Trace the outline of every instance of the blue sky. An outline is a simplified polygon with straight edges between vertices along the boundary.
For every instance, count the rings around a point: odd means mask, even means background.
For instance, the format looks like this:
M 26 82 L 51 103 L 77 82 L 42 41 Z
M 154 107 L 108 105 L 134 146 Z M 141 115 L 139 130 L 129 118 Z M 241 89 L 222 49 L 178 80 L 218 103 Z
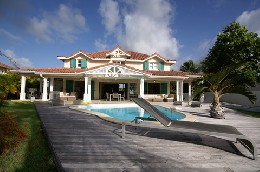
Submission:
M 191 59 L 198 62 L 206 55 L 210 47 L 214 44 L 217 34 L 222 31 L 224 27 L 235 20 L 242 24 L 247 26 L 250 31 L 257 32 L 260 36 L 260 0 L 153 0 L 81 0 L 50 0 L 46 1 L 34 0 L 0 0 L 0 48 L 1 52 L 14 58 L 21 67 L 62 67 L 63 63 L 56 56 L 69 55 L 81 49 L 87 52 L 90 52 L 107 49 L 113 49 L 117 44 L 125 49 L 150 54 L 156 52 L 169 59 L 177 60 L 177 64 L 173 66 L 173 70 L 179 70 L 179 66 L 185 61 Z M 10 64 L 5 58 L 0 57 L 0 61 L 5 63 Z

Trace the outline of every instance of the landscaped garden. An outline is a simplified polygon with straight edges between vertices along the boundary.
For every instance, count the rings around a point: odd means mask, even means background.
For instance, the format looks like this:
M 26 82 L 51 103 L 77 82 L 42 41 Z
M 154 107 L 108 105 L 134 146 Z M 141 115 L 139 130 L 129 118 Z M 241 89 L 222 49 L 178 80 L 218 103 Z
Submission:
M 14 101 L 7 101 L 7 104 L 3 106 L 0 112 L 0 150 L 0 171 L 56 171 L 54 160 L 50 149 L 48 146 L 47 140 L 41 128 L 41 124 L 33 103 L 28 102 Z

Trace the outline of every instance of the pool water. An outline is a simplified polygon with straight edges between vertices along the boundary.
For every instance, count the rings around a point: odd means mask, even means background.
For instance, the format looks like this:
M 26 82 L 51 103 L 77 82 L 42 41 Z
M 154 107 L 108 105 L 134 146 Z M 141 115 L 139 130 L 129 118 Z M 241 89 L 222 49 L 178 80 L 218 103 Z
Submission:
M 151 115 L 140 107 L 134 104 L 122 104 L 118 105 L 110 104 L 99 104 L 97 105 L 86 105 L 80 106 L 80 108 L 95 112 L 98 112 L 106 114 L 114 118 L 116 118 L 122 120 L 131 120 L 131 121 L 135 119 L 135 117 L 151 117 Z M 185 115 L 181 113 L 175 111 L 161 106 L 155 106 L 157 109 L 173 120 L 179 120 L 185 118 Z

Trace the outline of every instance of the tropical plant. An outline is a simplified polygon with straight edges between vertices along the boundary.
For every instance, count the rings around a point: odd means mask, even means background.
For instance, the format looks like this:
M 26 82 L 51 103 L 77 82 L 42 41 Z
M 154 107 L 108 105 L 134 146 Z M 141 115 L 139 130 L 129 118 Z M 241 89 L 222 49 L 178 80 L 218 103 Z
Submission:
M 9 93 L 14 94 L 18 92 L 19 80 L 19 76 L 16 74 L 10 73 L 6 73 L 8 74 L 4 74 L 0 75 L 0 111 L 1 109 L 1 108 L 4 104 L 4 100 L 6 100 Z
M 229 93 L 236 93 L 241 94 L 249 98 L 249 100 L 253 103 L 255 102 L 256 98 L 256 97 L 253 93 L 249 91 L 249 87 L 250 87 L 252 81 L 250 79 L 252 74 L 250 73 L 243 73 L 239 72 L 244 70 L 243 69 L 247 66 L 246 63 L 241 63 L 237 64 L 234 64 L 227 67 L 216 73 L 212 73 L 203 75 L 202 77 L 197 79 L 194 83 L 194 94 L 196 98 L 200 97 L 204 92 L 209 92 L 213 93 L 213 99 L 212 104 L 210 110 L 210 116 L 213 118 L 219 118 L 217 119 L 225 118 L 223 109 L 220 102 L 220 99 L 224 94 Z
M 199 65 L 193 62 L 193 60 L 189 60 L 185 62 L 184 62 L 182 66 L 180 66 L 180 71 L 187 72 L 192 72 L 196 73 L 200 71 Z
M 260 39 L 257 34 L 253 32 L 249 32 L 245 26 L 241 26 L 238 22 L 232 22 L 231 24 L 226 26 L 223 30 L 223 32 L 217 35 L 217 39 L 214 45 L 210 50 L 208 54 L 205 59 L 201 63 L 201 68 L 204 73 L 214 73 L 219 71 L 223 69 L 227 66 L 234 64 L 234 63 L 247 62 L 246 66 L 239 74 L 250 73 L 251 75 L 252 82 L 251 86 L 255 86 L 258 78 L 258 82 L 260 78 Z

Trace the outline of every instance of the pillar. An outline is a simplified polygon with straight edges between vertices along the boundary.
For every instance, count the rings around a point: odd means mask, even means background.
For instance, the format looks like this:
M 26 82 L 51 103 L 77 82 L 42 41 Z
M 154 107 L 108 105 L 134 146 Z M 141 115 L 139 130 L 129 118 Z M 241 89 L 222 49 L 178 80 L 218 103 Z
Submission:
M 179 81 L 176 81 L 176 95 L 177 101 L 180 101 L 179 92 Z
M 139 98 L 144 98 L 144 80 L 142 77 L 140 80 L 139 94 Z
M 183 101 L 183 81 L 184 80 L 180 81 L 180 101 Z
M 54 78 L 50 78 L 50 92 L 53 92 L 54 88 Z
M 21 76 L 21 89 L 20 96 L 20 100 L 25 100 L 25 95 L 26 95 L 25 91 L 26 83 L 26 77 L 25 76 Z
M 86 101 L 91 101 L 91 79 L 87 77 L 86 76 L 84 81 L 85 81 L 84 93 L 83 97 L 83 101 L 88 102 Z
M 188 94 L 189 98 L 188 96 L 188 102 L 192 101 L 191 94 L 191 90 L 192 86 L 191 88 L 191 82 L 189 82 L 188 85 Z
M 66 79 L 63 78 L 63 90 L 61 91 L 66 92 Z
M 43 78 L 43 90 L 42 97 L 42 101 L 47 101 L 48 100 L 47 97 L 47 78 Z

